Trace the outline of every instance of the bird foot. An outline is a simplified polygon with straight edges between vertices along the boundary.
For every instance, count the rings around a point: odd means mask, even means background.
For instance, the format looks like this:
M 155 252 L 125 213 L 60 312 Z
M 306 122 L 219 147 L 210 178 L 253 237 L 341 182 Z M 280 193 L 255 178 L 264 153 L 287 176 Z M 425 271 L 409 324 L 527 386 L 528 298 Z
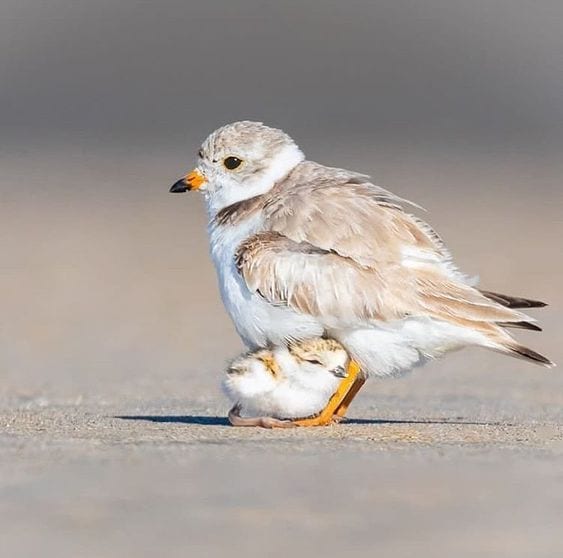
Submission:
M 284 420 L 266 416 L 260 417 L 240 417 L 240 405 L 235 404 L 229 412 L 228 419 L 232 426 L 241 427 L 259 427 L 271 429 L 274 428 L 293 428 L 297 426 L 290 420 Z

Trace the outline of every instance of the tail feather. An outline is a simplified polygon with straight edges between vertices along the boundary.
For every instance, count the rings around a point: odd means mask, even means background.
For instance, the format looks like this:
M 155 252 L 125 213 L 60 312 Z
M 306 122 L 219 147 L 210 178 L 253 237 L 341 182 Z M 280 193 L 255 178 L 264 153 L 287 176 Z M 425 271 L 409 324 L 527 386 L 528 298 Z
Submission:
M 546 357 L 526 347 L 515 342 L 504 345 L 503 352 L 512 356 L 519 358 L 550 368 L 554 367 L 556 364 Z
M 497 322 L 497 326 L 498 325 L 505 328 L 513 328 L 529 330 L 534 331 L 538 331 L 538 332 L 542 331 L 542 328 L 535 324 L 527 321 L 520 321 L 518 322 Z
M 541 301 L 519 297 L 511 296 L 484 290 L 479 291 L 487 298 L 503 306 L 510 308 L 539 308 L 547 306 L 547 303 Z

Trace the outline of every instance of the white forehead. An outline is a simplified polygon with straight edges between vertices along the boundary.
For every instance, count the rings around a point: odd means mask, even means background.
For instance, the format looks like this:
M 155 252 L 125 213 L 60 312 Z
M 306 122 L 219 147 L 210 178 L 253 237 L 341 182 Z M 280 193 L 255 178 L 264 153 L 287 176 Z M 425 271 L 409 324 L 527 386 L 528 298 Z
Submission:
M 282 130 L 269 127 L 260 122 L 240 121 L 229 124 L 217 129 L 209 135 L 202 145 L 203 150 L 207 156 L 220 155 L 258 155 L 262 156 L 271 155 L 290 145 L 295 145 L 294 141 Z

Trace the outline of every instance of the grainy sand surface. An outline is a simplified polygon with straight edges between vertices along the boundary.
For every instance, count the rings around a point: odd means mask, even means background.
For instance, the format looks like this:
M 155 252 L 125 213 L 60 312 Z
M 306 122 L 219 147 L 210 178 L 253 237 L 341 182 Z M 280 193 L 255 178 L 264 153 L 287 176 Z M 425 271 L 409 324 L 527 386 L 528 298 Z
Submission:
M 0 396 L 0 556 L 11 557 L 287 556 L 554 557 L 563 556 L 563 374 L 483 351 L 465 350 L 399 379 L 369 382 L 351 409 L 349 423 L 328 428 L 275 431 L 229 428 L 224 417 L 228 407 L 218 389 L 221 368 L 242 348 L 220 304 L 206 247 L 203 206 L 197 197 L 167 195 L 167 187 L 190 165 L 196 141 L 184 148 L 140 145 L 27 147 L 2 151 L 0 220 L 9 234 L 0 236 L 1 369 Z M 545 299 L 552 305 L 536 313 L 546 332 L 520 335 L 533 347 L 562 363 L 561 216 L 563 167 L 559 156 L 506 149 L 378 145 L 345 142 L 305 146 L 311 157 L 373 173 L 379 183 L 427 207 L 427 218 L 445 238 L 463 269 L 479 275 L 486 288 Z

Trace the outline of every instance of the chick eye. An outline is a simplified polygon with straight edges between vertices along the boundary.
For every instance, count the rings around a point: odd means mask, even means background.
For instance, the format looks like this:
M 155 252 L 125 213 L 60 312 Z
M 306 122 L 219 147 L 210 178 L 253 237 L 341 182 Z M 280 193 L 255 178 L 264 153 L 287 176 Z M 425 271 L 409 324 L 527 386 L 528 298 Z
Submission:
M 320 361 L 316 359 L 307 359 L 307 363 L 308 362 L 315 365 L 321 365 L 324 364 Z
M 225 158 L 223 162 L 224 166 L 229 170 L 233 170 L 237 168 L 241 165 L 242 161 L 242 160 L 236 157 L 232 156 Z
M 198 152 L 198 157 L 202 159 L 203 159 L 203 152 L 201 148 Z

